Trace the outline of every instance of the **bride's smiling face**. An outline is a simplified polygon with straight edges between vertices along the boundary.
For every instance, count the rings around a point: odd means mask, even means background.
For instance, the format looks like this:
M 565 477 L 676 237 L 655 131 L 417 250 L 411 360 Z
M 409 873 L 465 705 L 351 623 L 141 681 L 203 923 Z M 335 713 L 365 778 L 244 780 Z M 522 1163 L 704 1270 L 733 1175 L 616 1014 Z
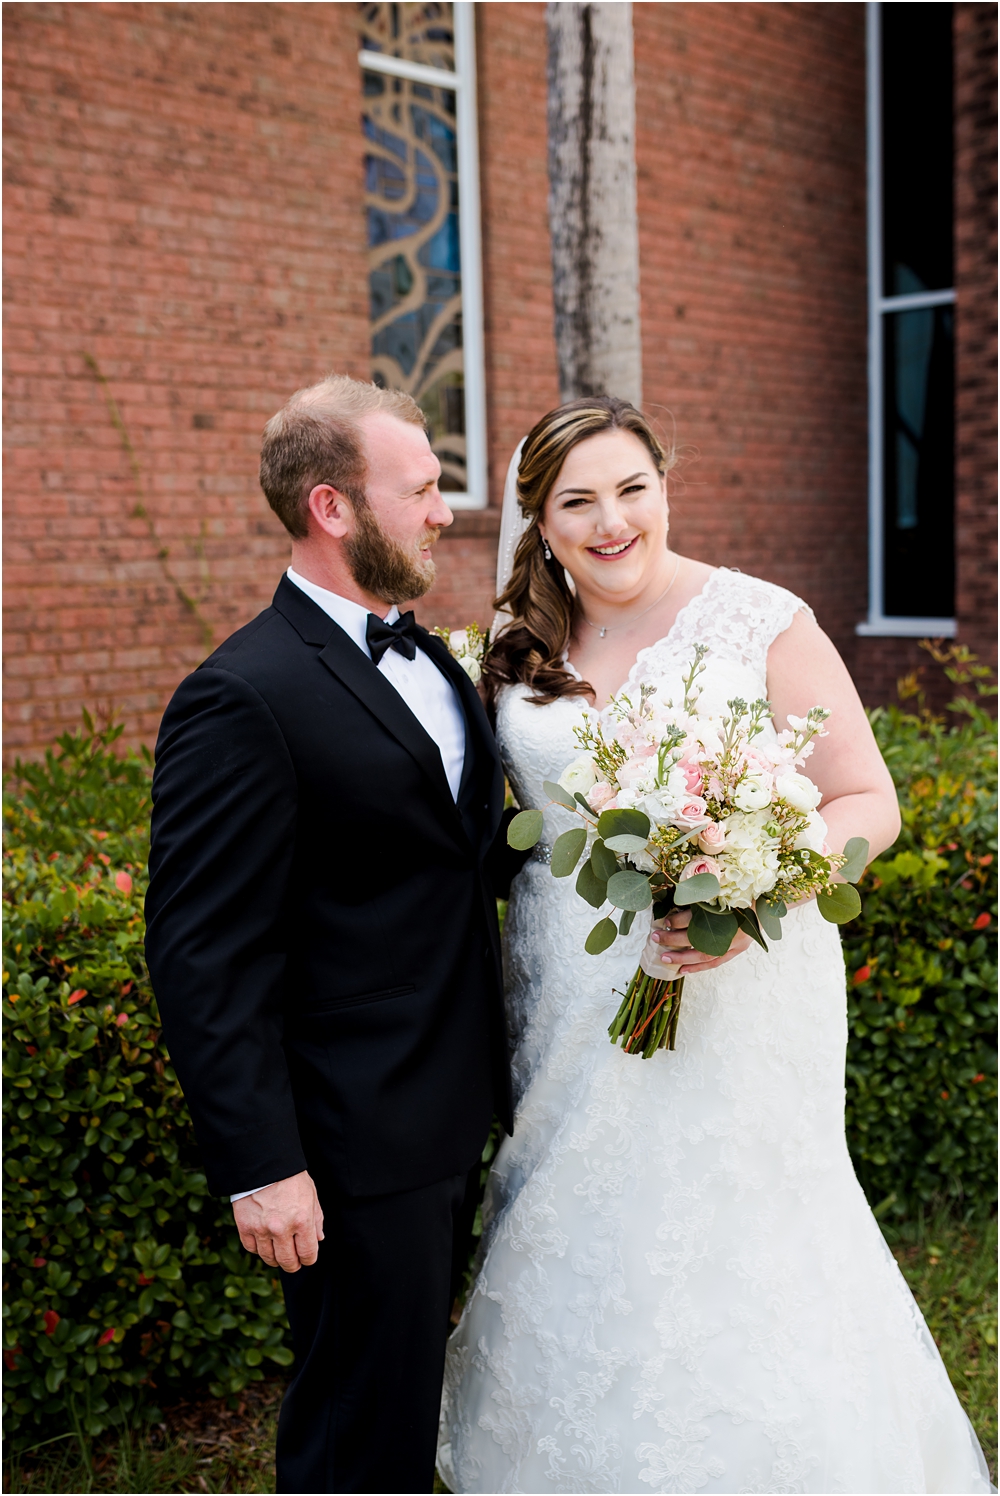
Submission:
M 639 593 L 663 569 L 666 558 L 668 515 L 665 478 L 660 475 L 644 442 L 629 432 L 614 429 L 589 437 L 571 449 L 544 505 L 538 527 L 555 557 L 570 573 L 581 592 L 610 594 L 623 601 Z

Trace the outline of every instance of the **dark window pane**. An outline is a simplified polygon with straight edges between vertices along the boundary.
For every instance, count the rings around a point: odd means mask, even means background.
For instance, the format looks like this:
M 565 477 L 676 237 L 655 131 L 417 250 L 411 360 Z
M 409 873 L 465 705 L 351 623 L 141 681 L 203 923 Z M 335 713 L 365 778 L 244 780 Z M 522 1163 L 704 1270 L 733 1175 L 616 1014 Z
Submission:
M 954 311 L 949 306 L 897 313 L 884 317 L 885 479 L 885 615 L 946 618 L 954 614 L 954 418 L 953 413 Z
M 952 240 L 953 157 L 952 4 L 889 3 L 880 5 L 882 22 L 884 295 L 952 288 L 954 282 Z

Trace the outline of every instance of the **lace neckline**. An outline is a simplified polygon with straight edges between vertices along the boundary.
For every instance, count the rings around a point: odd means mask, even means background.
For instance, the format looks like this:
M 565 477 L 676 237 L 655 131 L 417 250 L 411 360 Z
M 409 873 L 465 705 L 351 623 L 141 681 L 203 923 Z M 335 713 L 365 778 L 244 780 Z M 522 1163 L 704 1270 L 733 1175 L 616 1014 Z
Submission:
M 712 571 L 701 589 L 680 608 L 666 634 L 638 651 L 634 662 L 624 682 L 612 695 L 616 696 L 629 685 L 633 683 L 636 671 L 651 653 L 667 643 L 677 631 L 682 621 L 694 610 L 695 606 L 707 598 L 717 579 L 732 572 L 732 568 L 718 567 Z M 567 651 L 563 658 L 564 668 L 577 680 L 582 681 L 583 677 L 569 659 Z

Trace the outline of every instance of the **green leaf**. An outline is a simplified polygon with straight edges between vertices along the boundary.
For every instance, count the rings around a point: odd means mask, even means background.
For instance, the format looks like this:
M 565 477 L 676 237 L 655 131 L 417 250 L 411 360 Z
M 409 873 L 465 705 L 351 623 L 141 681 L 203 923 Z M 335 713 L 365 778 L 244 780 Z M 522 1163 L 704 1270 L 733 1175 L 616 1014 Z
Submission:
M 718 879 L 714 874 L 705 873 L 695 875 L 678 883 L 674 890 L 674 904 L 681 907 L 711 900 L 718 897 L 721 891 Z
M 820 892 L 817 896 L 817 905 L 823 918 L 832 923 L 844 924 L 855 918 L 862 910 L 861 898 L 856 888 L 851 883 L 835 883 L 830 886 L 829 892 Z
M 579 792 L 574 792 L 574 799 L 578 806 L 583 809 L 592 823 L 594 819 L 595 813 L 584 795 Z
M 600 879 L 594 871 L 592 858 L 588 858 L 581 867 L 576 882 L 576 892 L 594 908 L 598 908 L 606 901 L 606 880 Z
M 619 933 L 623 936 L 629 935 L 634 920 L 636 911 L 630 910 L 626 910 L 622 913 L 619 925 Z
M 551 857 L 551 871 L 554 876 L 560 878 L 570 876 L 575 869 L 586 844 L 587 834 L 586 827 L 577 827 L 564 832 L 555 840 Z
M 769 950 L 763 937 L 756 913 L 751 909 L 735 909 L 731 911 L 736 917 L 739 927 L 747 934 L 764 950 Z
M 591 858 L 596 876 L 605 882 L 618 872 L 618 862 L 613 852 L 609 850 L 603 840 L 597 839 L 594 844 L 591 851 Z
M 617 872 L 607 883 L 607 897 L 614 906 L 623 910 L 636 911 L 648 908 L 652 901 L 652 895 L 647 874 L 630 869 Z
M 739 928 L 736 916 L 730 911 L 715 913 L 696 905 L 692 910 L 692 917 L 687 929 L 688 939 L 693 947 L 712 957 L 726 955 Z
M 543 781 L 543 790 L 549 795 L 550 799 L 562 805 L 571 810 L 576 811 L 576 801 L 574 796 L 555 781 Z
M 585 943 L 585 950 L 590 954 L 600 954 L 612 945 L 617 935 L 617 930 L 613 921 L 609 918 L 603 918 L 590 932 Z
M 787 907 L 781 899 L 765 898 L 756 900 L 756 913 L 759 925 L 766 936 L 773 941 L 779 941 L 782 937 L 781 919 L 787 914 Z
M 867 839 L 859 837 L 851 837 L 843 848 L 847 860 L 839 870 L 840 876 L 848 883 L 856 883 L 864 873 L 869 857 L 869 843 Z
M 535 846 L 541 836 L 543 828 L 543 815 L 540 810 L 530 809 L 519 812 L 510 822 L 507 832 L 508 845 L 518 850 L 528 850 Z
M 628 808 L 616 808 L 602 812 L 598 821 L 598 833 L 603 838 L 626 834 L 640 836 L 645 840 L 649 835 L 651 823 L 646 815 L 634 809 Z
M 605 845 L 617 854 L 631 854 L 640 853 L 645 850 L 647 843 L 645 838 L 629 834 L 624 834 L 611 837 L 605 839 Z

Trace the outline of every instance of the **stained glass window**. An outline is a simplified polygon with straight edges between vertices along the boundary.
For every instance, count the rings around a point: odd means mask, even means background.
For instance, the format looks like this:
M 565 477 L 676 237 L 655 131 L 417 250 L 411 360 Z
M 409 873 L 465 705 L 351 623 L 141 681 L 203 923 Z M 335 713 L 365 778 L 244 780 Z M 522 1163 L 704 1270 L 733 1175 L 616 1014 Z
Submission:
M 358 5 L 363 91 L 372 376 L 377 383 L 411 392 L 426 414 L 432 445 L 442 464 L 441 489 L 467 508 L 485 503 L 478 257 L 478 203 L 474 117 L 471 5 L 435 3 Z

